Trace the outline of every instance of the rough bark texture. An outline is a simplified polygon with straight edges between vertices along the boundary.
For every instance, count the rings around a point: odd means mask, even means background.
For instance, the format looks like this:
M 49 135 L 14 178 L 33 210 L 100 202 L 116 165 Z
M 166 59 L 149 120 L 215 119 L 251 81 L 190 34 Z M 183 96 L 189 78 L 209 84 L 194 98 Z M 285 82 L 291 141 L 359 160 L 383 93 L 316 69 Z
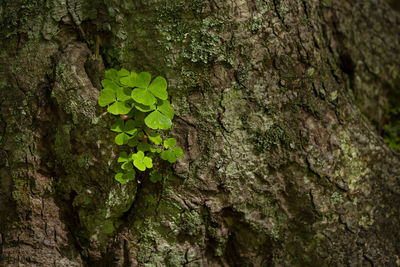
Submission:
M 384 105 L 399 92 L 400 17 L 383 2 L 371 0 L 323 0 L 213 0 L 160 0 L 156 1 L 110 0 L 101 1 L 69 0 L 31 1 L 0 1 L 1 48 L 0 53 L 0 266 L 396 266 L 400 266 L 400 156 L 384 144 L 376 129 L 381 124 Z M 184 159 L 168 169 L 162 183 L 152 184 L 145 175 L 123 186 L 112 179 L 118 149 L 113 143 L 114 134 L 107 130 L 112 118 L 96 105 L 103 62 L 108 67 L 120 67 L 159 74 L 168 78 L 170 96 L 177 115 L 171 133 L 184 149 Z M 100 59 L 92 57 L 97 34 L 101 39 Z

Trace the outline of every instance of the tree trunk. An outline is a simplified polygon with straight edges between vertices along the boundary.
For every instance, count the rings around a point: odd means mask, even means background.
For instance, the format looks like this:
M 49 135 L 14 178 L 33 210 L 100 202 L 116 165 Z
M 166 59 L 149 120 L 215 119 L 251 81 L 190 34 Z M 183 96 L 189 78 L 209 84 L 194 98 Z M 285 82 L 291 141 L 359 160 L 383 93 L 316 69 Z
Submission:
M 53 0 L 49 1 L 3 0 L 1 4 L 0 101 L 0 266 L 400 266 L 400 156 L 384 143 L 380 134 L 384 119 L 385 106 L 399 96 L 400 84 L 400 16 L 383 1 L 371 0 L 311 0 L 234 0 L 230 1 L 180 0 L 137 1 L 129 0 Z M 103 61 L 106 69 L 123 67 L 167 77 L 169 92 L 176 115 L 171 133 L 184 150 L 184 158 L 167 169 L 162 182 L 153 184 L 144 173 L 136 181 L 121 185 L 113 179 L 118 149 L 113 142 L 114 134 L 108 130 L 112 117 L 96 104 L 104 69 Z M 100 47 L 99 54 L 95 53 L 96 42 Z

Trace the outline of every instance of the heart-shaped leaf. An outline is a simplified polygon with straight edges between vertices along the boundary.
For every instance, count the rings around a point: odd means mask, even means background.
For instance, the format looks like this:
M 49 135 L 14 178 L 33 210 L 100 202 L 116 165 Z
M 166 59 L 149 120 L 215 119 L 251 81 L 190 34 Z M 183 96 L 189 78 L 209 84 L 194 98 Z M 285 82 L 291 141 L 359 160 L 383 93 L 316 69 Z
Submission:
M 151 168 L 153 167 L 152 160 L 150 157 L 144 157 L 143 162 L 147 168 Z
M 170 119 L 172 120 L 174 116 L 174 111 L 170 104 L 168 100 L 163 100 L 160 105 L 157 106 L 157 110 L 164 114 L 166 116 Z
M 166 150 L 161 153 L 161 157 L 163 160 L 167 160 L 171 163 L 177 162 L 176 161 L 176 157 L 174 153 L 170 150 Z
M 115 176 L 115 180 L 122 184 L 124 184 L 128 182 L 129 180 L 124 177 L 124 173 L 117 173 Z
M 130 159 L 128 156 L 127 152 L 121 152 L 119 157 L 118 160 L 119 164 L 121 162 L 128 162 Z
M 118 101 L 112 104 L 112 105 L 108 107 L 107 111 L 114 115 L 127 114 L 133 108 L 126 102 L 122 102 Z
M 151 74 L 147 72 L 141 72 L 136 78 L 134 82 L 134 87 L 142 88 L 143 89 L 147 89 L 150 83 L 151 79 Z
M 118 71 L 118 76 L 121 77 L 129 76 L 130 74 L 131 73 L 127 70 L 123 68 L 122 69 Z
M 156 99 L 148 90 L 140 88 L 137 88 L 133 90 L 131 96 L 135 101 L 141 104 L 149 106 L 154 104 L 156 103 Z
M 138 75 L 134 72 L 129 73 L 128 71 L 128 75 L 124 76 L 126 77 L 121 77 L 120 79 L 120 83 L 123 85 L 130 87 L 135 87 L 135 81 Z
M 132 170 L 127 171 L 124 176 L 125 179 L 130 180 L 134 180 L 135 178 L 136 173 L 135 170 L 132 169 Z
M 176 162 L 177 158 L 183 158 L 183 150 L 179 147 L 174 147 L 174 148 L 170 150 L 166 150 L 161 153 L 161 157 L 163 160 L 167 160 L 171 163 L 172 163 Z
M 122 133 L 118 134 L 115 138 L 115 143 L 118 145 L 122 145 L 127 144 L 130 138 L 130 136 L 124 133 Z
M 130 100 L 131 98 L 131 92 L 132 90 L 126 87 L 119 87 L 116 92 L 117 92 L 117 100 L 122 101 Z
M 138 145 L 139 141 L 137 138 L 138 137 L 133 137 L 129 139 L 127 144 L 128 144 L 129 147 L 136 147 Z
M 174 138 L 168 138 L 168 139 L 164 141 L 164 147 L 168 149 L 168 148 L 172 148 L 175 147 L 176 143 L 176 139 Z
M 154 144 L 159 145 L 162 143 L 162 139 L 160 135 L 158 134 L 153 133 L 149 133 L 148 136 L 149 140 L 154 143 Z
M 106 71 L 105 72 L 105 78 L 111 80 L 118 82 L 119 78 L 118 73 L 118 71 L 114 69 L 110 69 Z
M 155 130 L 160 129 L 164 130 L 168 129 L 172 126 L 172 122 L 171 119 L 170 119 L 158 111 L 156 110 L 151 113 L 145 118 L 145 124 L 150 128 Z
M 175 152 L 176 157 L 182 159 L 183 157 L 183 151 L 180 147 L 176 147 L 174 148 L 173 149 L 174 154 Z
M 133 169 L 133 165 L 132 162 L 126 162 L 122 164 L 121 167 L 123 170 L 131 170 Z
M 125 173 L 119 172 L 115 175 L 115 180 L 122 184 L 128 183 L 127 182 L 135 179 L 136 172 L 132 169 L 133 170 L 129 170 Z
M 101 83 L 104 89 L 110 89 L 114 91 L 115 91 L 120 87 L 115 81 L 107 79 L 105 79 L 101 81 Z
M 152 94 L 162 100 L 167 100 L 168 96 L 167 89 L 167 82 L 163 77 L 159 76 L 156 78 L 155 78 L 149 86 L 148 89 Z
M 114 90 L 110 89 L 102 89 L 104 90 L 100 91 L 100 95 L 98 100 L 98 104 L 102 107 L 104 107 L 111 103 L 115 102 L 116 100 L 116 94 Z

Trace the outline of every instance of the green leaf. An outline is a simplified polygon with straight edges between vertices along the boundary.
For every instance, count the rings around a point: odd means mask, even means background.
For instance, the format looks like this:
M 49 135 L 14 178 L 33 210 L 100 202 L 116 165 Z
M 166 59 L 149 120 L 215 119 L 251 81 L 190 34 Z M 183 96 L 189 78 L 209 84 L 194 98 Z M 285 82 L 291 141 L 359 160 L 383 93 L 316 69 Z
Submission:
M 138 137 L 131 137 L 128 141 L 128 145 L 129 147 L 133 147 L 137 146 L 137 145 L 139 142 L 137 138 Z
M 176 161 L 176 157 L 174 152 L 170 150 L 166 150 L 161 153 L 161 157 L 163 160 L 167 160 L 171 163 L 177 162 Z
M 98 100 L 98 104 L 102 107 L 104 107 L 111 103 L 116 101 L 116 99 L 115 92 L 111 89 L 103 89 L 100 93 L 100 95 Z
M 115 132 L 123 132 L 124 128 L 124 120 L 120 118 L 111 126 L 111 130 Z
M 142 151 L 138 151 L 136 154 L 132 154 L 132 156 L 133 162 L 135 167 L 141 171 L 145 171 L 146 167 L 149 168 L 153 167 L 151 158 L 144 156 L 144 154 Z
M 119 164 L 121 162 L 128 162 L 129 160 L 127 152 L 121 152 L 119 157 L 118 160 Z
M 180 147 L 176 147 L 172 149 L 172 150 L 177 158 L 178 158 L 182 159 L 183 157 L 183 151 Z
M 170 138 L 164 141 L 164 146 L 166 149 L 170 149 L 171 150 L 166 150 L 162 152 L 161 157 L 162 159 L 167 160 L 171 163 L 177 162 L 176 161 L 176 159 L 179 158 L 183 158 L 183 150 L 179 147 L 176 146 L 176 139 L 172 138 Z
M 144 161 L 139 161 L 135 160 L 134 163 L 135 167 L 141 171 L 145 171 L 146 169 L 146 165 L 142 162 Z
M 132 72 L 125 77 L 120 78 L 120 83 L 123 85 L 130 87 L 134 87 L 135 85 L 135 81 L 138 75 L 134 72 Z
M 150 146 L 148 143 L 140 142 L 137 147 L 137 150 L 140 151 L 144 152 L 149 151 L 150 151 L 151 144 Z
M 174 116 L 174 111 L 170 104 L 168 100 L 163 100 L 161 105 L 158 106 L 157 109 L 158 110 L 163 114 L 168 117 L 168 118 L 172 120 Z
M 107 79 L 105 79 L 101 81 L 101 83 L 104 89 L 110 89 L 114 91 L 116 91 L 120 86 L 114 81 Z
M 167 100 L 168 96 L 167 89 L 167 82 L 163 77 L 159 76 L 156 78 L 155 78 L 148 88 L 149 91 L 155 96 L 163 100 Z
M 124 184 L 128 182 L 128 180 L 124 178 L 124 174 L 122 173 L 117 173 L 115 176 L 115 180 L 122 184 Z
M 117 92 L 117 98 L 119 101 L 123 101 L 130 100 L 131 98 L 131 92 L 132 90 L 126 87 L 119 87 L 116 92 Z
M 132 154 L 132 158 L 133 160 L 137 160 L 142 161 L 144 157 L 144 153 L 142 151 L 138 151 L 136 154 Z
M 170 119 L 158 111 L 156 110 L 149 114 L 145 119 L 145 124 L 150 128 L 155 130 L 159 129 L 163 129 L 164 130 L 168 129 L 172 126 L 172 122 L 171 119 Z
M 138 87 L 140 88 L 147 89 L 150 83 L 151 79 L 151 74 L 147 72 L 141 72 L 136 78 L 134 82 L 134 87 Z
M 137 135 L 138 139 L 143 139 L 144 138 L 144 134 L 143 131 L 139 131 Z
M 110 80 L 117 81 L 118 81 L 118 74 L 117 70 L 113 69 L 108 69 L 110 70 L 105 71 L 105 78 Z
M 137 134 L 138 130 L 136 127 L 135 122 L 133 120 L 129 120 L 127 121 L 126 121 L 123 131 L 126 133 L 131 135 L 134 136 Z
M 145 151 L 155 152 L 156 150 L 153 146 L 147 143 L 141 142 L 140 142 L 137 147 L 137 150 L 140 151 L 147 152 Z
M 139 128 L 143 128 L 144 124 L 144 119 L 146 115 L 145 113 L 141 112 L 136 109 L 133 109 L 132 114 L 132 116 L 136 126 Z
M 148 157 L 144 157 L 143 161 L 145 165 L 147 168 L 151 168 L 153 167 L 152 160 L 152 159 Z
M 148 137 L 150 141 L 157 145 L 160 145 L 162 143 L 162 139 L 160 135 L 159 134 L 151 133 L 147 135 L 149 136 Z
M 124 178 L 128 180 L 134 180 L 135 178 L 136 173 L 135 170 L 134 171 L 133 169 L 128 171 L 126 172 L 128 173 L 124 174 Z
M 132 109 L 130 105 L 126 102 L 122 102 L 118 101 L 108 107 L 107 111 L 114 115 L 127 114 Z
M 133 90 L 131 96 L 135 101 L 141 104 L 149 106 L 150 105 L 152 105 L 156 103 L 156 99 L 148 90 L 139 88 L 137 88 Z
M 175 147 L 176 143 L 176 139 L 172 138 L 168 138 L 168 139 L 164 141 L 164 147 L 168 149 L 168 148 L 172 148 Z
M 132 170 L 133 168 L 133 166 L 131 162 L 126 162 L 122 164 L 121 167 L 123 170 Z
M 124 68 L 122 68 L 122 69 L 118 71 L 118 76 L 121 77 L 129 76 L 130 74 L 130 72 Z
M 149 106 L 138 103 L 135 104 L 136 109 L 142 112 L 148 112 L 156 109 L 155 105 L 151 105 Z
M 142 151 L 138 151 L 137 153 L 132 155 L 132 157 L 135 167 L 140 170 L 143 171 L 146 169 L 146 165 L 143 163 L 144 153 Z
M 122 145 L 127 144 L 129 139 L 129 135 L 128 135 L 124 133 L 122 133 L 118 134 L 115 138 L 115 143 L 118 145 Z

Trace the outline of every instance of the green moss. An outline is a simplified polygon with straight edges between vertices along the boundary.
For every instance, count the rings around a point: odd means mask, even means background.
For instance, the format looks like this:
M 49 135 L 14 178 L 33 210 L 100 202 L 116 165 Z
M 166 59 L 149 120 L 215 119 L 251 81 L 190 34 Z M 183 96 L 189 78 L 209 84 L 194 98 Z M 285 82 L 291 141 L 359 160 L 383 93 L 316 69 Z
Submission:
M 18 0 L 14 1 L 7 1 L 2 4 L 2 14 L 0 20 L 0 24 L 2 29 L 1 34 L 7 38 L 11 36 L 22 32 L 25 33 L 31 34 L 34 32 L 41 32 L 39 31 L 31 31 L 31 27 L 36 27 L 41 25 L 42 19 L 42 14 L 47 10 L 46 6 L 46 1 L 42 0 L 38 1 L 22 0 Z
M 363 179 L 370 171 L 365 160 L 360 157 L 360 153 L 351 140 L 349 134 L 344 131 L 340 131 L 339 135 L 341 142 L 340 149 L 335 151 L 335 157 L 341 160 L 343 166 L 335 171 L 335 175 L 339 183 L 339 178 L 343 179 L 346 183 L 351 191 L 352 192 L 359 191 L 369 196 L 370 189 L 366 183 L 362 183 Z
M 284 126 L 278 125 L 276 124 L 272 126 L 267 131 L 263 133 L 259 133 L 257 132 L 252 135 L 251 139 L 254 143 L 257 151 L 266 153 L 279 146 L 280 145 L 285 145 L 287 148 L 293 140 L 292 139 L 287 133 Z
M 342 197 L 338 192 L 334 192 L 331 196 L 331 203 L 332 205 L 336 205 L 338 203 L 343 203 L 344 201 Z
M 30 206 L 29 196 L 30 188 L 28 181 L 23 179 L 17 178 L 13 176 L 13 183 L 14 187 L 12 193 L 12 195 L 13 199 L 22 205 Z

